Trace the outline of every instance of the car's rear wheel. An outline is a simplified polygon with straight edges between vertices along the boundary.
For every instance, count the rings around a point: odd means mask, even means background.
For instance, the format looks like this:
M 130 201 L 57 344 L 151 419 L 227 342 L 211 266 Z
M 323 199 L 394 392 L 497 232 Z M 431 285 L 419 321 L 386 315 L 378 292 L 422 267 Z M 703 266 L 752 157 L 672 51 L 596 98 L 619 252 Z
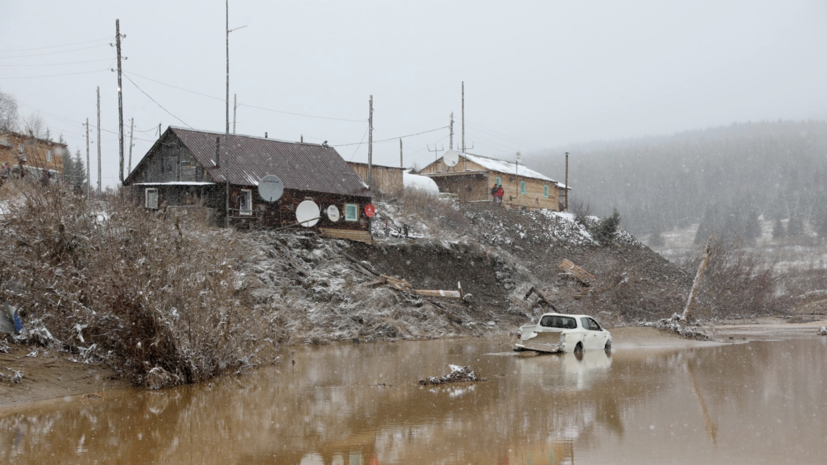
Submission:
M 575 347 L 574 349 L 574 353 L 577 354 L 581 354 L 583 351 L 583 346 L 581 342 L 578 342 Z

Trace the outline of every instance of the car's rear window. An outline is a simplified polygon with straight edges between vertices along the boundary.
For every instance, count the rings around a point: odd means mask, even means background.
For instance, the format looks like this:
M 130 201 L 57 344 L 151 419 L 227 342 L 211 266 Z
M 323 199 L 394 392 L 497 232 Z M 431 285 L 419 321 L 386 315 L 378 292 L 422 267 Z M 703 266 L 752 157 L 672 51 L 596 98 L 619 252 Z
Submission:
M 565 329 L 577 329 L 577 324 L 575 319 L 571 317 L 552 315 L 545 315 L 541 320 L 540 325 L 544 327 L 556 328 Z

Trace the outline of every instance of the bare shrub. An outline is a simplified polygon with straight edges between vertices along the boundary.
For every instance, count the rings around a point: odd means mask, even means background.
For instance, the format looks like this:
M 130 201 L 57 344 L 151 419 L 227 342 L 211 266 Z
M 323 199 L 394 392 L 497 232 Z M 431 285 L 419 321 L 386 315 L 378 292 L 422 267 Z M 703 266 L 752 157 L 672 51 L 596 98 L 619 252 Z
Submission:
M 774 273 L 774 264 L 764 262 L 750 254 L 740 240 L 730 241 L 713 240 L 710 249 L 710 257 L 694 307 L 693 314 L 715 318 L 738 317 L 748 315 L 776 313 L 782 309 L 783 303 L 776 295 L 777 280 Z M 697 255 L 683 260 L 679 264 L 694 274 L 700 264 L 701 256 Z
M 23 320 L 36 321 L 66 350 L 99 356 L 137 385 L 149 383 L 154 387 L 197 381 L 265 362 L 263 349 L 271 344 L 275 329 L 269 316 L 246 305 L 243 279 L 235 270 L 242 254 L 234 231 L 209 228 L 199 221 L 164 220 L 163 215 L 142 209 L 116 195 L 88 202 L 55 184 L 45 187 L 15 181 L 17 200 L 8 202 L 3 223 L 6 241 L 0 252 L 0 292 L 3 298 L 22 308 Z
M 588 226 L 586 218 L 593 215 L 593 206 L 588 200 L 578 199 L 572 201 L 569 210 L 571 212 L 575 215 L 575 221 L 582 225 Z

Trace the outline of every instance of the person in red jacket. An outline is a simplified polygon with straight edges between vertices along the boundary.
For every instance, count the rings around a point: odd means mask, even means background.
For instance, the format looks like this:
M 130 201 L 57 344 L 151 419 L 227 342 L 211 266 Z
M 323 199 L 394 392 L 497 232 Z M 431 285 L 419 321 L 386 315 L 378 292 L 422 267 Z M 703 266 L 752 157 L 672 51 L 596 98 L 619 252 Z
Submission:
M 501 185 L 498 183 L 492 187 L 491 192 L 493 199 L 493 204 L 496 205 L 498 204 L 502 205 L 503 195 L 504 197 L 504 191 Z

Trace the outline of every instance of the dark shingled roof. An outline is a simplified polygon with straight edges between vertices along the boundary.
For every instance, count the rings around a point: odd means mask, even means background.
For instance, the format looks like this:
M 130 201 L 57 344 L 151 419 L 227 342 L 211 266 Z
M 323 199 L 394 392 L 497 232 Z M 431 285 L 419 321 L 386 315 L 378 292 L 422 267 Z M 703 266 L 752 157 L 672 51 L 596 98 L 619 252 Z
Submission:
M 315 144 L 288 142 L 278 140 L 231 134 L 228 138 L 230 151 L 227 162 L 224 147 L 224 134 L 171 127 L 170 130 L 185 144 L 196 160 L 206 168 L 206 172 L 217 182 L 226 182 L 227 167 L 229 163 L 229 176 L 231 184 L 246 186 L 257 186 L 260 179 L 269 174 L 275 174 L 281 179 L 286 189 L 302 190 L 347 195 L 371 197 L 371 192 L 334 148 Z M 220 166 L 215 168 L 216 136 L 221 138 Z

